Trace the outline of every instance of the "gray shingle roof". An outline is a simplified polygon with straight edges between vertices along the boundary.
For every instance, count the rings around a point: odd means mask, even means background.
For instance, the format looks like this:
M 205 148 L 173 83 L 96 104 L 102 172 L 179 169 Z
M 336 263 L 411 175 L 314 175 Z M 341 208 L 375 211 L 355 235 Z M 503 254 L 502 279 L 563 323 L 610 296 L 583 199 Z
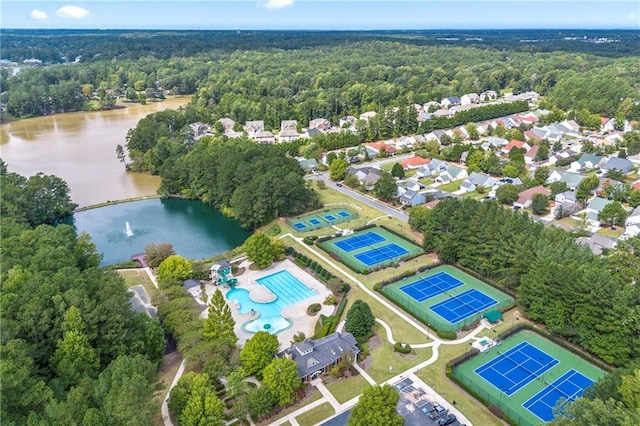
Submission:
M 295 343 L 290 347 L 280 352 L 277 356 L 281 357 L 286 356 L 291 358 L 297 365 L 298 376 L 302 378 L 332 364 L 350 351 L 356 356 L 359 351 L 356 345 L 356 341 L 351 333 L 344 333 L 336 332 L 318 340 L 307 339 L 303 342 Z

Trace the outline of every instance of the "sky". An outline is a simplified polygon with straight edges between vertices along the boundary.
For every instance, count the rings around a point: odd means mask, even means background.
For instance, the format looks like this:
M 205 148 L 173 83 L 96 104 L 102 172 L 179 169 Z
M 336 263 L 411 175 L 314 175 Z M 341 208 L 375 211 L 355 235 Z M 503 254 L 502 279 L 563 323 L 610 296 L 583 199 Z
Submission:
M 13 0 L 2 0 L 0 4 L 0 27 L 5 28 L 47 29 L 167 29 L 256 30 L 296 30 L 454 29 L 640 29 L 640 0 L 461 0 L 194 0 L 179 1 L 159 0 L 88 0 L 76 2 Z

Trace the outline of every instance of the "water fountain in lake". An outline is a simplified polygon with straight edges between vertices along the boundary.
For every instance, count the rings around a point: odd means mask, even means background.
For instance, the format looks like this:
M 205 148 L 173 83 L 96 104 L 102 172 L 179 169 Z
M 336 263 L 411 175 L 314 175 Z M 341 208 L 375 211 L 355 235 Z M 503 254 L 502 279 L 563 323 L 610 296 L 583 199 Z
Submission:
M 126 224 L 125 229 L 126 227 L 126 233 L 127 237 L 129 237 L 133 236 L 133 232 L 130 224 L 127 220 Z

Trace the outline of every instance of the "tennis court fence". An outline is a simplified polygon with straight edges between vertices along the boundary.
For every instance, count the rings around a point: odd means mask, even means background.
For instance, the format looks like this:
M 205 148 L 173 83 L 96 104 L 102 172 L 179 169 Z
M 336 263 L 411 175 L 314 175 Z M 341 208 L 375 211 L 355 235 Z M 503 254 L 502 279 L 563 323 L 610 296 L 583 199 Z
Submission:
M 399 257 L 393 257 L 376 263 L 372 265 L 367 265 L 361 262 L 350 254 L 342 254 L 330 243 L 330 239 L 323 240 L 318 238 L 317 245 L 330 255 L 337 256 L 341 262 L 356 272 L 361 273 L 367 273 L 379 270 L 389 266 L 397 264 L 401 261 L 405 261 L 423 254 L 423 250 L 418 247 L 407 247 L 406 245 L 400 246 L 409 252 Z M 370 246 L 365 246 L 369 250 L 378 250 L 377 248 Z M 389 240 L 388 243 L 393 243 L 393 240 Z
M 381 291 L 386 297 L 401 307 L 409 312 L 415 317 L 437 331 L 456 332 L 478 321 L 483 317 L 484 310 L 470 316 L 459 322 L 453 324 L 445 320 L 425 307 L 422 303 L 405 294 L 400 294 L 400 291 L 391 291 L 384 286 Z M 516 305 L 512 299 L 507 299 L 490 307 L 491 310 L 499 310 L 503 312 Z

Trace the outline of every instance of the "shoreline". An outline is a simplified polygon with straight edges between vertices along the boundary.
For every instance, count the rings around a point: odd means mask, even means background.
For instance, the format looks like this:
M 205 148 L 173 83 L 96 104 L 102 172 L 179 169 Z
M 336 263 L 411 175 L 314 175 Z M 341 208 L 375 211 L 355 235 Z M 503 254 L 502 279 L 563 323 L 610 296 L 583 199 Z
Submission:
M 109 200 L 105 202 L 76 208 L 73 212 L 73 214 L 80 212 L 98 208 L 130 202 L 139 201 L 143 200 L 150 199 L 162 198 L 163 196 L 156 194 L 149 194 L 151 195 L 146 195 L 135 197 L 117 200 Z M 166 198 L 172 198 L 171 196 Z

